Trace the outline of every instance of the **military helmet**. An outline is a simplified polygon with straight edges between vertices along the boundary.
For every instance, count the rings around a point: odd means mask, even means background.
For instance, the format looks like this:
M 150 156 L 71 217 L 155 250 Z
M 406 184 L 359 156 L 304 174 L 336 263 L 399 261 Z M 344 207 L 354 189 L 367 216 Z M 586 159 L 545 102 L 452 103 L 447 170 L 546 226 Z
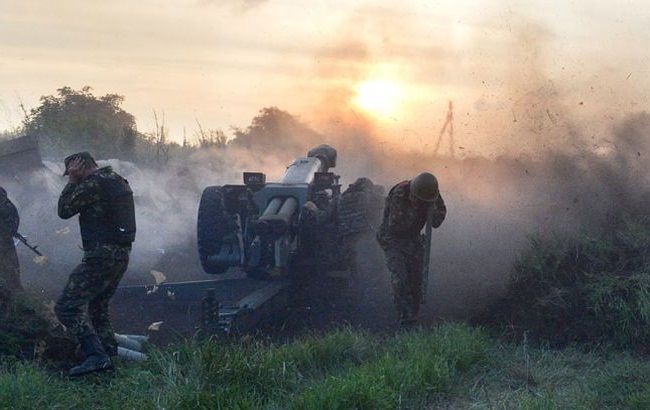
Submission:
M 410 189 L 410 193 L 417 199 L 427 202 L 433 202 L 439 194 L 438 182 L 435 176 L 427 172 L 425 172 L 420 174 L 410 181 L 409 187 Z

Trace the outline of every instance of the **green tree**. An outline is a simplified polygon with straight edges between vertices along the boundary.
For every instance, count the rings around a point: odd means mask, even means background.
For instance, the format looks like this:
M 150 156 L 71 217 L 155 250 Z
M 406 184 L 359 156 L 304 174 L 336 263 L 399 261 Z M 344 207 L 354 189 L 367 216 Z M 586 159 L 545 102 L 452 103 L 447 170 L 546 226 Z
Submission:
M 79 90 L 75 90 L 70 87 L 59 88 L 56 94 L 41 97 L 39 106 L 31 110 L 24 123 L 24 131 L 39 138 L 42 149 L 48 155 L 62 157 L 72 152 L 84 150 L 90 151 L 98 158 L 113 158 L 134 159 L 136 147 L 141 136 L 137 130 L 134 116 L 121 108 L 124 98 L 116 94 L 109 94 L 99 97 L 93 95 L 91 87 L 86 86 Z
M 303 123 L 296 117 L 276 107 L 262 108 L 246 129 L 235 129 L 232 145 L 265 152 L 281 152 L 292 156 L 299 154 L 315 145 L 323 143 L 323 137 Z

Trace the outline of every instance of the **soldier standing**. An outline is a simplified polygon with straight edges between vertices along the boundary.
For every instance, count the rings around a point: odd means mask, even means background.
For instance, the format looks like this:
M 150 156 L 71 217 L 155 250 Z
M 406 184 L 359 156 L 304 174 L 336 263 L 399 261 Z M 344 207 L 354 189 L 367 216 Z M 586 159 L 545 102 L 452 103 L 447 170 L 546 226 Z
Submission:
M 10 201 L 4 188 L 0 187 L 0 295 L 5 296 L 9 296 L 16 292 L 22 290 L 22 286 L 20 280 L 20 274 L 19 263 L 13 239 L 17 232 L 19 227 L 19 216 L 16 208 L 12 202 Z
M 417 317 L 422 300 L 423 268 L 424 247 L 420 233 L 426 223 L 429 207 L 433 207 L 432 212 L 432 226 L 436 228 L 440 226 L 446 215 L 446 208 L 439 191 L 437 179 L 432 174 L 424 172 L 410 181 L 403 181 L 393 187 L 386 198 L 383 221 L 380 227 L 377 238 L 385 253 L 388 268 L 391 274 L 394 295 L 394 301 L 398 315 L 400 326 L 407 327 L 414 325 L 417 321 Z
M 113 369 L 110 357 L 117 354 L 117 346 L 109 315 L 109 302 L 128 266 L 131 245 L 135 238 L 135 219 L 133 194 L 127 181 L 108 167 L 99 168 L 91 155 L 85 151 L 65 158 L 65 175 L 69 175 L 69 182 L 61 194 L 58 204 L 58 213 L 61 218 L 68 219 L 78 214 L 84 254 L 82 262 L 72 272 L 55 308 L 58 319 L 77 337 L 85 358 L 84 362 L 70 370 L 70 376 L 77 376 L 93 372 Z

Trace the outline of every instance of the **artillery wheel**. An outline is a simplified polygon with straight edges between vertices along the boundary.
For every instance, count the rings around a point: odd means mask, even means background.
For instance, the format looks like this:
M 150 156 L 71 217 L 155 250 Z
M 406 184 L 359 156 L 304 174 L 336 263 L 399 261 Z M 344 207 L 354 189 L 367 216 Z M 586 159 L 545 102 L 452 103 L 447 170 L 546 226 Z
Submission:
M 197 232 L 198 248 L 201 264 L 205 272 L 211 274 L 222 274 L 230 267 L 223 264 L 217 263 L 211 260 L 210 256 L 217 254 L 221 249 L 222 239 L 227 232 L 224 228 L 227 226 L 227 216 L 224 203 L 223 188 L 218 186 L 211 186 L 204 189 L 199 206 L 197 224 Z

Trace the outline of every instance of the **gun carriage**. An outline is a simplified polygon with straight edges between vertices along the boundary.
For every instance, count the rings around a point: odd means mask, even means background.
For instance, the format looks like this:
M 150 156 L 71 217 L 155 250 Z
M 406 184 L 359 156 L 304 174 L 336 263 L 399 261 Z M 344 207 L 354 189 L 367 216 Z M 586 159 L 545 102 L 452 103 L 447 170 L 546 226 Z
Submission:
M 129 318 L 138 317 L 139 321 L 151 322 L 164 321 L 177 332 L 188 333 L 198 328 L 209 334 L 229 334 L 249 331 L 274 318 L 280 316 L 289 303 L 291 291 L 297 285 L 299 277 L 341 266 L 328 244 L 336 238 L 336 224 L 328 222 L 340 194 L 339 176 L 330 171 L 336 166 L 337 152 L 331 146 L 321 145 L 309 151 L 307 156 L 298 158 L 289 166 L 280 182 L 267 182 L 264 174 L 257 172 L 243 172 L 244 184 L 238 185 L 212 186 L 205 188 L 200 201 L 197 222 L 197 237 L 200 262 L 205 272 L 219 278 L 212 280 L 160 284 L 152 293 L 152 287 L 128 286 L 119 289 L 114 301 L 119 300 L 119 306 L 130 306 L 126 311 L 115 304 L 115 321 L 127 325 L 120 331 L 136 332 L 142 329 L 129 327 Z M 304 207 L 307 202 L 319 205 Z

